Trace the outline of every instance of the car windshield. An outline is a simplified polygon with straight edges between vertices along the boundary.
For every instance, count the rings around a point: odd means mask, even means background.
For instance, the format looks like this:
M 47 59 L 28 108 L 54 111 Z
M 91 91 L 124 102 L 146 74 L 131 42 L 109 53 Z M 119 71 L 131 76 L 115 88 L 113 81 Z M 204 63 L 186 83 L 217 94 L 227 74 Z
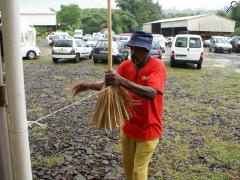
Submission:
M 223 38 L 217 38 L 216 41 L 216 43 L 227 43 L 227 40 Z
M 71 40 L 59 40 L 55 43 L 55 47 L 72 47 L 73 41 Z
M 96 48 L 107 48 L 108 46 L 108 41 L 98 41 L 96 45 Z
M 159 50 L 160 48 L 160 47 L 159 43 L 152 43 L 152 49 L 155 50 Z

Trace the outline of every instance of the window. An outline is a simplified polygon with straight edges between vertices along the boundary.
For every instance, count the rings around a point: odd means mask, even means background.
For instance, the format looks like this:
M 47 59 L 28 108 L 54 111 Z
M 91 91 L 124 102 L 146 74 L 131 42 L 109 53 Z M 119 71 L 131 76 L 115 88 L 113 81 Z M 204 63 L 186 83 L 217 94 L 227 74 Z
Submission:
M 76 41 L 76 46 L 78 47 L 82 47 L 82 45 L 81 41 Z
M 59 40 L 55 43 L 55 47 L 72 47 L 72 45 L 73 41 L 71 40 Z
M 96 43 L 96 48 L 107 48 L 108 46 L 108 41 L 98 41 L 97 45 Z
M 199 38 L 190 38 L 189 43 L 189 47 L 192 48 L 201 48 L 201 39 Z
M 187 46 L 187 37 L 178 37 L 176 41 L 175 46 L 178 47 L 186 48 Z

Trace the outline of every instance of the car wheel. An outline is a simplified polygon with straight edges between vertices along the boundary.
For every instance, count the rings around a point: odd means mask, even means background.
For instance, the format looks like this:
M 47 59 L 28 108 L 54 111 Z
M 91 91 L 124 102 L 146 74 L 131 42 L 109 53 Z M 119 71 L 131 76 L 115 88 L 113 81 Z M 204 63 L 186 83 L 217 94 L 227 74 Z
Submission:
M 209 52 L 211 52 L 211 48 L 209 46 Z
M 197 69 L 201 69 L 202 65 L 202 62 L 201 61 L 197 63 Z
M 223 52 L 223 48 L 220 47 L 219 50 L 220 54 L 221 53 Z
M 94 58 L 93 59 L 94 64 L 97 63 L 98 63 L 98 59 Z
M 27 58 L 27 59 L 31 60 L 35 59 L 36 55 L 37 54 L 33 51 L 28 51 L 26 56 Z
M 81 55 L 77 54 L 74 60 L 75 63 L 78 63 L 80 60 L 80 56 Z
M 170 60 L 170 67 L 175 67 L 175 62 L 174 64 L 173 60 Z
M 92 54 L 90 54 L 89 59 L 92 59 L 93 55 L 92 57 Z
M 52 58 L 53 63 L 58 63 L 58 58 Z

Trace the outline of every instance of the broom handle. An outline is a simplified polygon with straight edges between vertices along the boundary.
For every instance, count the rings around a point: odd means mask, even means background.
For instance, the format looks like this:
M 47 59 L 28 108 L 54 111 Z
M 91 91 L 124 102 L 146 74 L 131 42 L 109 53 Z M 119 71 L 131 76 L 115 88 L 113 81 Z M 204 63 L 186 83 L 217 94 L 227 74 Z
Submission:
M 108 0 L 108 71 L 112 71 L 112 23 L 111 8 L 111 0 Z

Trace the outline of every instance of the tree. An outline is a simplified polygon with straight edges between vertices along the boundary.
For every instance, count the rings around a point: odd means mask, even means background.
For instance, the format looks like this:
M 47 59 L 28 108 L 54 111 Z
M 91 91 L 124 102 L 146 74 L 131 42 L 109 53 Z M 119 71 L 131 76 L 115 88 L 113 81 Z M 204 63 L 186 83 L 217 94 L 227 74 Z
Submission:
M 83 30 L 84 34 L 89 33 L 87 34 L 92 34 L 93 32 L 97 32 L 101 30 L 102 28 L 106 28 L 107 26 L 107 9 L 83 9 L 83 14 L 82 18 Z M 128 32 L 132 32 L 133 30 L 138 28 L 138 25 L 136 21 L 134 16 L 129 12 L 127 11 L 117 10 L 113 10 L 112 13 L 112 29 L 117 33 Z
M 117 10 L 113 10 L 112 16 L 112 20 L 113 24 L 112 25 L 112 29 L 118 34 L 124 32 L 131 32 L 137 29 L 138 27 L 138 23 L 136 21 L 135 17 L 128 11 Z
M 139 24 L 139 27 L 142 27 L 143 23 L 145 23 L 151 21 L 159 20 L 161 18 L 162 12 L 161 7 L 158 2 L 154 3 L 153 4 L 153 0 L 116 0 L 117 6 L 118 7 L 119 7 L 124 11 L 128 11 L 135 16 L 136 19 L 138 24 Z
M 225 13 L 227 12 L 223 10 L 219 10 L 219 12 L 218 10 L 216 14 L 223 17 L 228 18 L 229 18 L 229 14 L 227 13 Z
M 101 30 L 102 28 L 106 28 L 107 26 L 107 9 L 96 9 L 92 8 L 94 9 L 83 9 L 83 14 L 82 18 L 83 30 L 84 34 L 92 34 L 93 32 L 97 32 Z
M 231 19 L 235 21 L 236 21 L 236 27 L 240 27 L 240 2 L 239 0 L 237 6 L 232 9 L 231 14 Z
M 68 5 L 63 5 L 59 6 L 61 7 L 60 11 L 57 12 L 57 22 L 64 26 L 62 26 L 63 31 L 64 30 L 68 30 L 72 31 L 73 27 L 75 29 L 80 29 L 82 27 L 81 18 L 82 12 L 79 6 L 75 4 L 72 4 Z
M 239 27 L 235 29 L 234 35 L 239 36 L 240 36 L 240 27 Z

